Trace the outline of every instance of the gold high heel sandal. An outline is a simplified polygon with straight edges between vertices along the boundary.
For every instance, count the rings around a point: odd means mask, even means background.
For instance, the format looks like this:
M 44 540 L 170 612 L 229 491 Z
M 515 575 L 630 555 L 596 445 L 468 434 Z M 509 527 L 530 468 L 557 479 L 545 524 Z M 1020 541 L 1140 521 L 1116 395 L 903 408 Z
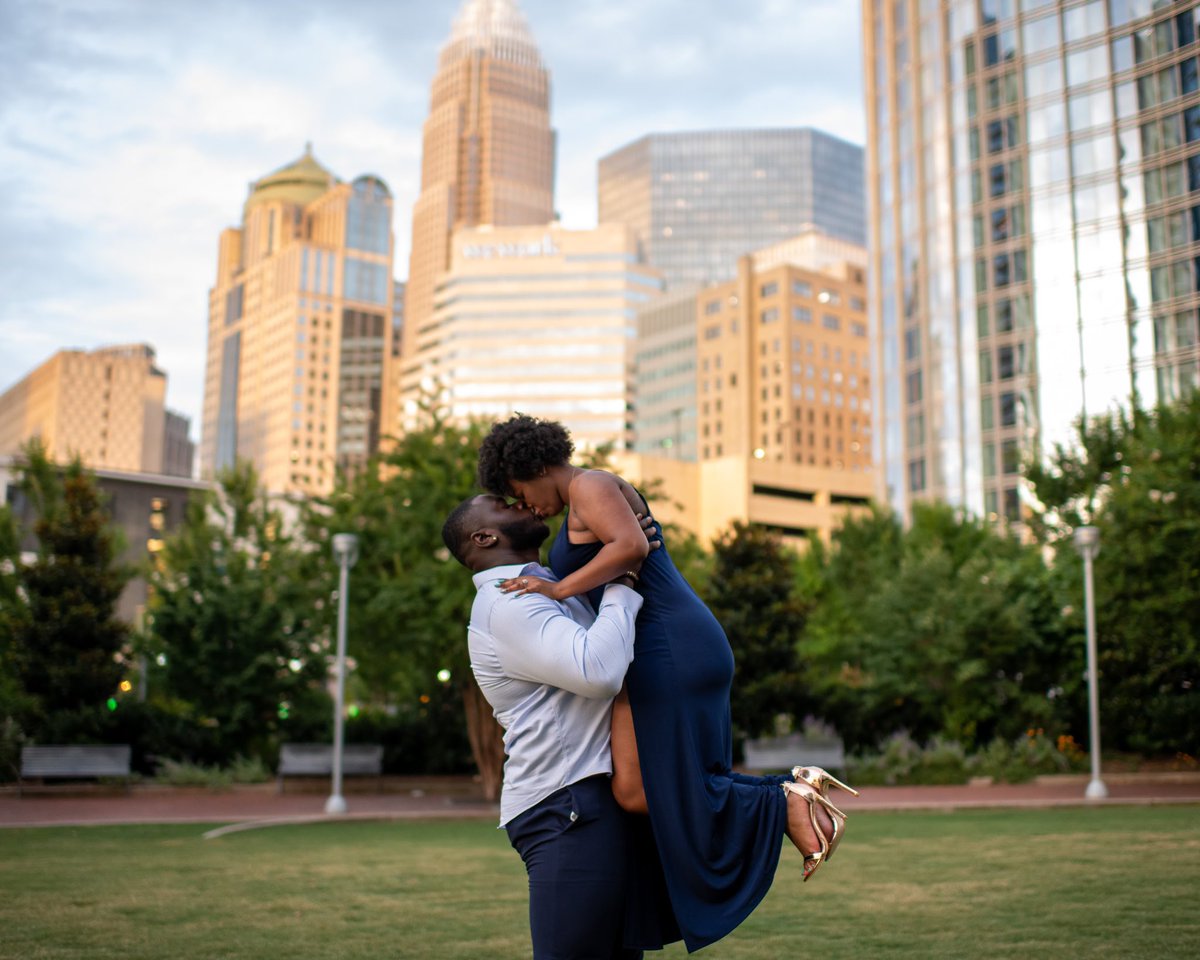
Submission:
M 798 765 L 791 769 L 794 784 L 783 783 L 785 793 L 795 793 L 808 801 L 811 822 L 823 845 L 818 853 L 805 855 L 805 882 L 821 864 L 832 857 L 844 834 L 847 816 L 829 800 L 828 794 L 830 787 L 835 787 L 858 797 L 858 792 L 819 767 Z M 826 837 L 819 825 L 816 807 L 818 803 L 825 808 L 832 822 L 832 836 Z M 800 783 L 812 789 L 812 793 L 805 792 Z

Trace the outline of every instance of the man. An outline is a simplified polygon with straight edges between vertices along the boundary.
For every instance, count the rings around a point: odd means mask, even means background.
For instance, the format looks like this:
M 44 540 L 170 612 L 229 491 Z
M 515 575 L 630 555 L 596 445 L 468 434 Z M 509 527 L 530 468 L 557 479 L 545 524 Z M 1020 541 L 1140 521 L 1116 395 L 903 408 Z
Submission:
M 638 960 L 642 953 L 622 947 L 627 876 L 627 819 L 611 795 L 610 708 L 634 653 L 634 621 L 642 603 L 630 577 L 620 577 L 607 586 L 597 614 L 581 596 L 558 602 L 538 593 L 502 593 L 498 583 L 523 575 L 554 577 L 537 563 L 539 549 L 549 532 L 545 524 L 520 503 L 509 504 L 501 497 L 482 495 L 464 501 L 445 520 L 442 539 L 455 558 L 473 572 L 477 592 L 467 633 L 472 671 L 503 729 L 506 754 L 499 819 L 524 862 L 529 876 L 531 929 L 534 960 Z

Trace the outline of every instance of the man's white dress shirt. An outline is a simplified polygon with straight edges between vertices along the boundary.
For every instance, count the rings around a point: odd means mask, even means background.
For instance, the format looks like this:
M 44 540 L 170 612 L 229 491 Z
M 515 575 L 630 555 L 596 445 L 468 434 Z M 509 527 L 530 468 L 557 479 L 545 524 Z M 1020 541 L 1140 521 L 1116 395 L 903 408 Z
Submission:
M 504 594 L 498 583 L 525 574 L 553 579 L 551 572 L 536 564 L 512 564 L 490 568 L 473 575 L 477 590 L 468 630 L 471 669 L 504 732 L 505 762 L 500 809 L 501 827 L 560 788 L 596 774 L 611 774 L 610 731 L 612 699 L 619 691 L 634 651 L 634 623 L 643 599 L 636 591 L 621 585 L 607 586 L 597 615 L 582 596 L 558 602 L 540 594 Z

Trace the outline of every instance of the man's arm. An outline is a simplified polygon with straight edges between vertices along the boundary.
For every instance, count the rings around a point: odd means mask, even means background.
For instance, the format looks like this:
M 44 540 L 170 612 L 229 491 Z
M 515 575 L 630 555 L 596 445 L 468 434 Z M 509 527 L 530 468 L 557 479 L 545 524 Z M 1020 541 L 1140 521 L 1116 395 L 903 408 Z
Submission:
M 613 697 L 619 692 L 626 670 L 633 657 L 634 623 L 643 598 L 629 587 L 616 584 L 607 587 L 597 616 L 590 628 L 585 628 L 565 613 L 559 603 L 541 595 L 532 593 L 520 596 L 500 595 L 492 606 L 488 628 L 495 641 L 496 653 L 506 674 L 517 679 L 553 685 L 581 696 L 600 699 Z

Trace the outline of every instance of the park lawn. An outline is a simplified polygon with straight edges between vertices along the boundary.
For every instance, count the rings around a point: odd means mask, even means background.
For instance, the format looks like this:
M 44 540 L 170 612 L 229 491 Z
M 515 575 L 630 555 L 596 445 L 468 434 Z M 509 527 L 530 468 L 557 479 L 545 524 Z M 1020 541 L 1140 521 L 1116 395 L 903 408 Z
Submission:
M 346 822 L 268 828 L 204 840 L 197 825 L 0 829 L 0 958 L 31 960 L 169 958 L 173 960 L 379 960 L 401 958 L 513 960 L 529 956 L 523 867 L 504 834 L 488 822 L 442 821 Z M 701 957 L 836 960 L 840 958 L 1194 958 L 1200 956 L 1200 807 L 1129 807 L 934 813 L 857 813 L 839 854 L 807 884 L 801 884 L 799 857 L 786 849 L 773 890 L 752 917 L 727 939 L 701 952 Z M 676 944 L 654 957 L 681 958 L 686 952 Z

